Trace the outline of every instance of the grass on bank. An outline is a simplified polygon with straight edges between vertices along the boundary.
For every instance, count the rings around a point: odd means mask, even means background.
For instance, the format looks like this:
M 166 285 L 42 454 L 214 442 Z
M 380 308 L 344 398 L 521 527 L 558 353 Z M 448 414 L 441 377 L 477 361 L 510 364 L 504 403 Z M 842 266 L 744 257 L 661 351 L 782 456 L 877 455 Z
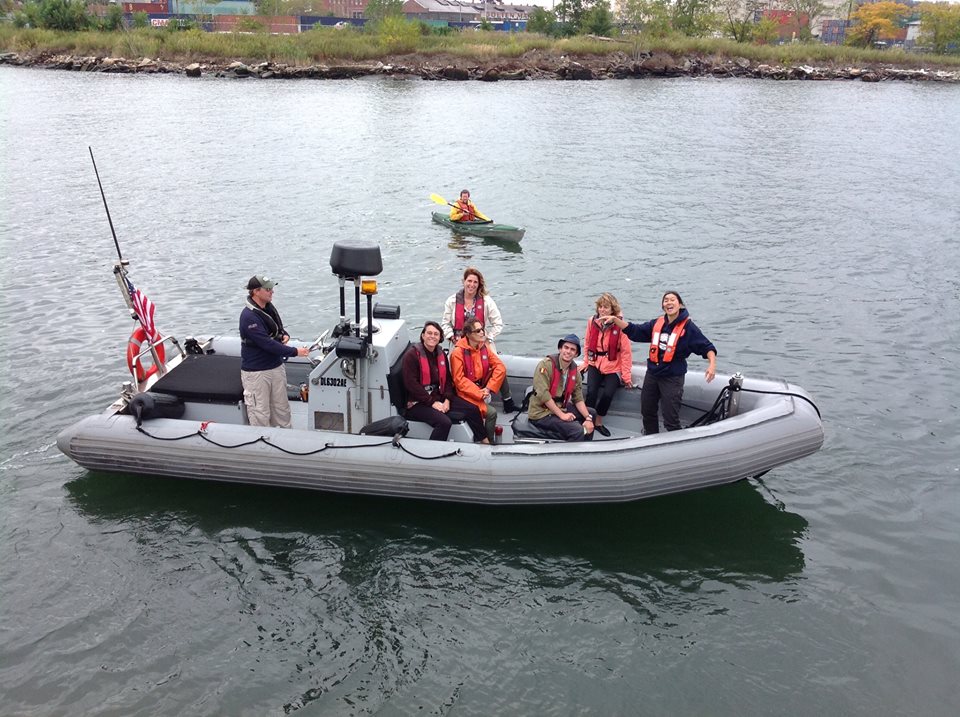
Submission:
M 624 36 L 611 42 L 581 36 L 558 40 L 531 33 L 475 32 L 444 35 L 421 35 L 414 25 L 389 32 L 374 33 L 326 28 L 313 30 L 296 35 L 272 35 L 264 33 L 208 33 L 197 30 L 175 31 L 149 28 L 112 32 L 89 31 L 69 32 L 14 27 L 5 23 L 0 26 L 0 48 L 4 52 L 66 54 L 81 56 L 110 56 L 134 59 L 146 57 L 174 62 L 236 59 L 251 63 L 267 60 L 292 65 L 383 60 L 389 57 L 402 60 L 403 55 L 446 55 L 476 62 L 517 59 L 534 50 L 550 55 L 579 57 L 621 55 L 628 59 L 645 52 L 662 51 L 674 56 L 743 57 L 757 63 L 794 65 L 799 64 L 868 65 L 881 63 L 905 67 L 960 67 L 959 56 L 910 54 L 900 50 L 869 50 L 844 46 L 799 43 L 775 46 L 754 45 L 713 38 Z

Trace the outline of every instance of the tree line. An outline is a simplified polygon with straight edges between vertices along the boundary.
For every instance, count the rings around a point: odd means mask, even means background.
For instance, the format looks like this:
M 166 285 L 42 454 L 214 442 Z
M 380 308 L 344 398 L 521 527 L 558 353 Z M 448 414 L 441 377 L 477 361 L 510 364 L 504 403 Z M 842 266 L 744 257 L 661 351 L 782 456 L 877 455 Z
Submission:
M 741 43 L 770 44 L 781 35 L 781 23 L 765 12 L 770 5 L 762 0 L 621 0 L 615 15 L 608 0 L 560 0 L 551 11 L 537 6 L 529 15 L 526 31 L 557 38 L 585 35 L 608 37 L 627 35 L 660 38 L 676 35 L 695 37 L 726 37 Z M 813 40 L 813 23 L 829 11 L 849 18 L 844 36 L 847 44 L 868 48 L 893 36 L 907 22 L 919 19 L 921 24 L 918 44 L 935 53 L 960 53 L 960 5 L 946 2 L 924 2 L 912 7 L 889 0 L 858 5 L 856 0 L 848 0 L 839 7 L 828 6 L 823 0 L 779 0 L 775 8 L 788 13 L 792 37 L 801 42 Z M 84 0 L 29 0 L 19 7 L 11 0 L 0 0 L 0 9 L 7 21 L 21 27 L 33 27 L 67 31 L 98 30 L 118 30 L 124 28 L 124 16 L 120 5 L 110 4 L 103 15 L 92 14 Z M 399 35 L 447 34 L 455 30 L 404 19 L 403 0 L 370 0 L 365 11 L 369 26 L 366 31 Z M 305 0 L 263 0 L 257 10 L 262 14 L 300 14 Z M 136 13 L 132 22 L 134 27 L 148 25 L 146 13 Z M 481 20 L 480 29 L 493 29 L 488 20 Z

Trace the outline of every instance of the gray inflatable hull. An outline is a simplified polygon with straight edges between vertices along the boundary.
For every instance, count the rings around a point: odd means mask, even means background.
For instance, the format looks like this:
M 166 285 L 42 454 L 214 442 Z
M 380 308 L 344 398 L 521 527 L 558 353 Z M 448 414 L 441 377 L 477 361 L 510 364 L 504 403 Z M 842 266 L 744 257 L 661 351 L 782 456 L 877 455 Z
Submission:
M 133 417 L 109 411 L 83 420 L 63 431 L 58 438 L 59 449 L 80 465 L 91 470 L 302 488 L 333 492 L 487 504 L 555 504 L 623 502 L 720 485 L 755 476 L 818 451 L 823 441 L 822 423 L 813 405 L 794 396 L 765 395 L 755 398 L 749 410 L 711 425 L 669 433 L 590 442 L 492 445 L 432 441 L 410 437 L 398 439 L 316 430 L 262 428 L 224 423 L 211 423 L 203 434 L 175 441 L 158 440 L 196 434 L 201 424 L 197 420 L 154 419 L 143 423 L 149 435 L 138 431 Z M 744 388 L 806 395 L 801 389 L 783 382 L 749 379 Z M 687 378 L 687 394 L 707 394 L 704 379 L 691 373 Z M 724 381 L 720 376 L 708 389 L 714 396 Z

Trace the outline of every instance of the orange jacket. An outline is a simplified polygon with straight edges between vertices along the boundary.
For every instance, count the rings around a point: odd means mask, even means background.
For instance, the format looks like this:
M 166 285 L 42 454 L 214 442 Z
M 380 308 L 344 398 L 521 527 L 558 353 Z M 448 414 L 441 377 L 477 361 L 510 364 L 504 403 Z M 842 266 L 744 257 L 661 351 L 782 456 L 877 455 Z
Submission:
M 464 368 L 464 350 L 470 350 L 475 376 L 483 376 L 483 370 L 480 352 L 471 348 L 466 338 L 460 338 L 450 355 L 450 363 L 454 386 L 457 394 L 479 408 L 482 416 L 486 417 L 486 404 L 483 399 L 481 387 L 472 382 L 466 375 Z M 488 362 L 493 371 L 485 386 L 493 393 L 498 392 L 506 376 L 505 365 L 492 348 L 487 343 Z
M 586 338 L 584 349 L 584 362 L 595 367 L 603 374 L 618 373 L 625 384 L 631 380 L 632 358 L 631 340 L 621 331 L 619 337 L 618 353 L 616 361 L 611 361 L 605 356 L 597 356 L 592 362 L 586 358 Z M 601 333 L 598 342 L 598 350 L 606 352 L 606 342 L 609 336 L 609 330 Z M 588 336 L 590 325 L 593 321 L 592 317 L 588 322 L 587 331 L 584 336 Z
M 458 199 L 455 206 L 450 209 L 450 219 L 453 221 L 475 221 L 479 219 L 476 206 L 469 200 L 465 205 Z

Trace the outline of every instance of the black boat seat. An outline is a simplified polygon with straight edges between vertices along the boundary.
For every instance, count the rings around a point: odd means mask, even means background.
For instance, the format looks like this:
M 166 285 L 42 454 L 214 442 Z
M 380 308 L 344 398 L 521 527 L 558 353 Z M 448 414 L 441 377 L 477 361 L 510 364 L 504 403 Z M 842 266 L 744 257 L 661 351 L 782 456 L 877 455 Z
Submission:
M 511 426 L 515 435 L 526 438 L 532 438 L 551 441 L 557 441 L 564 440 L 562 436 L 556 433 L 542 429 L 530 422 L 527 412 L 521 412 L 514 420 Z
M 228 403 L 235 404 L 243 400 L 243 389 L 240 376 L 241 360 L 239 356 L 231 356 L 220 354 L 188 354 L 180 364 L 163 376 L 150 388 L 151 392 L 171 395 L 190 402 L 215 403 Z

